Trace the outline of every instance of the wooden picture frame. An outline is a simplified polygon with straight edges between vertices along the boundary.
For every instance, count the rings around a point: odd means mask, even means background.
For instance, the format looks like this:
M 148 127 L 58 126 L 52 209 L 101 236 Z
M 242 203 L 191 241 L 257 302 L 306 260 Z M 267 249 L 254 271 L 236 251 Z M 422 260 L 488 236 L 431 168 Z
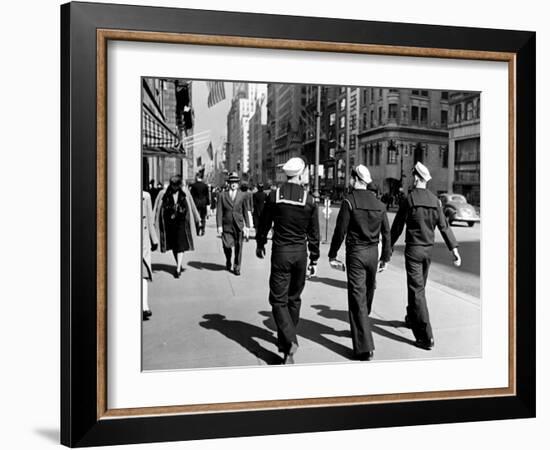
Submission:
M 530 32 L 270 15 L 85 3 L 69 3 L 61 7 L 61 175 L 61 262 L 61 393 L 61 442 L 70 447 L 336 430 L 422 424 L 535 417 L 535 33 Z M 109 409 L 106 400 L 106 325 L 107 221 L 106 174 L 107 130 L 106 103 L 107 43 L 113 40 L 315 51 L 483 60 L 508 62 L 509 71 L 509 258 L 509 384 L 508 388 L 352 397 L 334 397 L 201 405 L 119 410 Z

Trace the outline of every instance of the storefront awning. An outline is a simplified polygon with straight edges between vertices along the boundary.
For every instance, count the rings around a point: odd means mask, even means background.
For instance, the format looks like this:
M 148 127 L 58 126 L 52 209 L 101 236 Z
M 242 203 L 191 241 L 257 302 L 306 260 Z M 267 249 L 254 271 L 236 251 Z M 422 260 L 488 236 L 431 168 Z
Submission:
M 185 150 L 181 141 L 175 132 L 166 125 L 163 120 L 155 115 L 145 103 L 142 109 L 142 146 L 143 156 L 174 156 L 185 157 Z

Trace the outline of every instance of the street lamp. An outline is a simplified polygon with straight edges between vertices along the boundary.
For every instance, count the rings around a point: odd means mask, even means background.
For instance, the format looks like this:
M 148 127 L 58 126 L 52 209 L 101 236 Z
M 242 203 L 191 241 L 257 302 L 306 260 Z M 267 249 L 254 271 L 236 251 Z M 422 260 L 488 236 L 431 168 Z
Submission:
M 316 201 L 318 201 L 320 196 L 319 189 L 319 174 L 320 152 L 320 128 L 321 106 L 321 87 L 319 84 L 317 91 L 317 105 L 315 114 L 316 118 L 316 132 L 315 155 L 314 180 L 314 185 L 313 196 Z
M 403 188 L 403 178 L 405 177 L 404 172 L 404 168 L 403 164 L 404 164 L 403 158 L 404 154 L 404 144 L 402 143 L 399 144 L 400 154 L 400 188 Z

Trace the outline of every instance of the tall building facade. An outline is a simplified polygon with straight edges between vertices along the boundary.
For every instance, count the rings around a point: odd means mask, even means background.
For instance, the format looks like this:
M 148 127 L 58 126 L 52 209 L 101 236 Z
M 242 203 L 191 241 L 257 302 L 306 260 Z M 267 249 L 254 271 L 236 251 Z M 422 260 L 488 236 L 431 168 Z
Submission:
M 433 177 L 427 187 L 436 194 L 447 191 L 449 167 L 448 127 L 449 119 L 449 91 L 378 88 L 369 87 L 358 89 L 359 106 L 357 138 L 358 142 L 355 162 L 367 165 L 380 192 L 397 195 L 401 188 L 405 194 L 413 186 L 412 168 L 418 160 L 428 167 Z
M 228 144 L 226 158 L 226 166 L 229 171 L 236 171 L 244 180 L 248 180 L 250 173 L 250 154 L 249 145 L 250 119 L 254 114 L 258 103 L 265 100 L 267 93 L 267 85 L 255 83 L 233 83 L 233 97 L 230 109 L 227 118 L 227 136 Z
M 480 94 L 469 92 L 457 92 L 451 94 L 449 98 L 450 117 L 449 126 L 449 154 L 448 191 L 464 195 L 469 203 L 480 206 Z
M 266 143 L 267 129 L 267 100 L 264 96 L 262 99 L 257 100 L 255 110 L 249 121 L 249 181 L 256 184 L 264 181 L 263 171 L 264 153 L 267 149 Z
M 326 113 L 324 119 L 325 126 L 327 130 L 327 145 L 328 151 L 323 156 L 323 176 L 320 183 L 322 190 L 338 195 L 344 191 L 346 175 L 346 152 L 349 144 L 349 159 L 350 167 L 354 166 L 358 160 L 357 154 L 358 138 L 358 130 L 357 126 L 360 106 L 359 89 L 354 87 L 349 89 L 349 112 L 348 108 L 348 87 L 329 86 L 327 90 L 326 101 Z
M 272 155 L 272 163 L 275 174 L 274 182 L 284 181 L 285 177 L 281 171 L 277 169 L 292 157 L 299 156 L 304 157 L 304 134 L 306 127 L 305 120 L 307 86 L 292 84 L 268 84 L 268 115 L 269 137 Z M 306 158 L 306 162 L 311 162 Z

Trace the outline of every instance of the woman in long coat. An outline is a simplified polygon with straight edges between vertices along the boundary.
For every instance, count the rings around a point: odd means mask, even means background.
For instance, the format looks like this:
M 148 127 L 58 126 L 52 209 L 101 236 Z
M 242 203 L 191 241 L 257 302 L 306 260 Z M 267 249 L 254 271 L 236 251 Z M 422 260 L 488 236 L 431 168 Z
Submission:
M 200 217 L 192 197 L 187 188 L 183 186 L 182 177 L 178 175 L 171 178 L 169 186 L 158 194 L 155 206 L 155 223 L 159 233 L 161 252 L 172 251 L 176 262 L 176 269 L 174 275 L 178 279 L 182 271 L 183 257 L 184 251 L 193 251 L 197 226 L 200 221 Z
M 142 197 L 142 272 L 143 300 L 142 304 L 143 316 L 143 320 L 147 320 L 152 314 L 148 302 L 148 282 L 152 281 L 151 252 L 157 249 L 158 243 L 158 239 L 154 224 L 154 220 L 151 201 L 151 197 L 149 193 L 143 190 Z

